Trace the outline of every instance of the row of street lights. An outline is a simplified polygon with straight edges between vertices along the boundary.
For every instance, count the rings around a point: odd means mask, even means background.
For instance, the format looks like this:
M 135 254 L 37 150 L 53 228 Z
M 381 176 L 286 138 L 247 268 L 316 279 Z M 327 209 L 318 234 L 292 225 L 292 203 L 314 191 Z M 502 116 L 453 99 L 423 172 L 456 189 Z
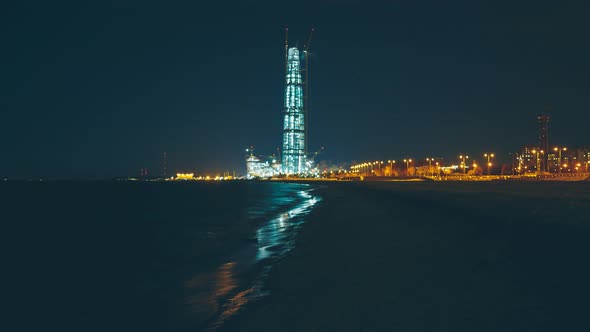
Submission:
M 351 167 L 351 172 L 354 173 L 364 174 L 365 175 L 374 173 L 374 167 L 378 167 L 379 171 L 381 170 L 381 166 L 383 163 L 383 161 L 376 161 L 372 162 L 367 162 L 355 165 Z
M 371 162 L 366 162 L 351 166 L 351 172 L 366 175 L 370 175 L 374 173 L 376 168 L 379 170 L 379 174 L 381 174 L 381 165 L 385 163 L 382 161 L 375 161 Z M 428 164 L 428 176 L 434 176 L 433 163 L 436 165 L 436 169 L 440 171 L 441 165 L 437 162 L 435 158 L 428 157 L 424 159 Z M 487 152 L 482 155 L 487 159 L 487 174 L 491 174 L 492 160 L 496 154 Z M 464 176 L 466 174 L 468 155 L 460 155 L 459 158 L 460 162 L 460 166 L 463 170 Z M 410 158 L 403 159 L 404 164 L 405 163 L 407 175 L 410 175 L 410 165 L 414 160 Z M 387 164 L 389 164 L 390 170 L 390 176 L 393 176 L 393 170 L 397 160 L 387 160 Z M 477 164 L 474 159 L 472 167 L 477 169 Z
M 385 163 L 382 161 L 374 161 L 372 162 L 366 162 L 351 166 L 351 173 L 357 173 L 363 175 L 371 175 L 375 172 L 376 167 L 381 175 L 381 166 Z M 429 157 L 425 159 L 428 163 L 429 168 L 428 173 L 430 176 L 434 176 L 434 172 L 432 169 L 432 163 L 434 162 L 438 170 L 439 168 L 439 162 L 436 162 L 434 158 Z M 405 163 L 407 175 L 410 175 L 411 164 L 415 161 L 411 158 L 403 159 L 403 163 Z M 389 164 L 390 169 L 389 176 L 393 176 L 393 170 L 397 160 L 387 160 L 387 164 Z
M 381 175 L 381 167 L 384 163 L 384 161 L 374 161 L 372 162 L 366 162 L 351 166 L 351 172 L 365 175 L 369 175 L 374 173 L 376 167 Z M 387 162 L 390 166 L 390 176 L 393 176 L 393 170 L 395 163 L 396 165 L 396 160 L 387 160 Z M 409 169 L 409 165 L 412 161 L 412 159 L 405 159 L 403 160 L 406 164 L 406 169 Z
M 379 169 L 379 173 L 381 176 L 381 168 L 385 161 L 375 161 L 373 162 L 367 162 L 355 165 L 351 167 L 351 172 L 361 175 L 371 175 L 375 173 L 375 169 Z M 491 169 L 493 165 L 493 158 L 495 158 L 495 154 L 491 152 L 487 152 L 483 154 L 487 169 L 487 175 L 491 175 Z M 558 159 L 559 173 L 561 174 L 563 168 L 567 168 L 568 164 L 562 164 L 562 152 L 568 151 L 566 147 L 555 147 L 553 150 L 558 153 Z M 436 160 L 437 159 L 429 157 L 425 159 L 428 164 L 428 175 L 434 176 L 433 163 L 436 165 L 436 169 L 440 171 L 442 168 Z M 467 167 L 467 162 L 470 157 L 467 155 L 459 155 L 460 167 L 463 171 L 463 174 L 466 175 L 468 166 Z M 546 151 L 535 149 L 531 151 L 536 157 L 536 167 L 538 171 L 540 168 L 541 157 Z M 582 166 L 585 166 L 587 173 L 590 165 L 590 160 L 584 162 L 585 165 L 581 163 L 573 164 L 575 171 L 578 172 L 582 170 Z M 407 175 L 410 175 L 410 168 L 411 164 L 415 160 L 408 158 L 402 160 L 405 163 Z M 390 170 L 390 176 L 393 176 L 393 170 L 397 160 L 387 160 Z M 478 166 L 474 159 L 472 165 L 474 171 Z M 519 165 L 518 169 L 520 172 L 521 168 Z
M 495 157 L 495 153 L 484 153 L 483 157 L 487 159 L 486 167 L 487 165 L 487 175 L 490 175 L 490 171 L 493 164 L 492 165 L 491 159 Z M 461 155 L 459 156 L 460 166 L 463 170 L 464 176 L 466 173 L 467 165 L 466 163 L 470 156 L 466 155 Z M 477 164 L 475 160 L 474 160 L 472 165 L 474 170 L 476 169 L 478 165 Z
M 562 168 L 567 168 L 567 164 L 562 164 L 562 152 L 563 152 L 567 151 L 567 147 L 554 147 L 554 151 L 558 153 L 558 157 L 557 164 L 559 169 L 558 171 L 560 175 L 562 172 Z M 544 155 L 546 151 L 542 150 L 533 149 L 531 152 L 535 154 L 536 160 L 536 168 L 538 172 L 541 168 L 541 160 L 540 156 Z M 588 166 L 588 162 L 586 162 L 586 166 Z M 582 165 L 576 165 L 579 167 Z M 578 168 L 575 169 L 578 170 Z

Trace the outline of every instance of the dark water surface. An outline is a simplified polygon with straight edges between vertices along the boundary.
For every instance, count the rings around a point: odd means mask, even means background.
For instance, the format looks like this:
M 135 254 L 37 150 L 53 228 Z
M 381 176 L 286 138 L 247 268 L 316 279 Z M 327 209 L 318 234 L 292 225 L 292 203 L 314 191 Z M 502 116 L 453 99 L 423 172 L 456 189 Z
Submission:
M 67 182 L 9 182 L 0 184 L 3 212 L 3 224 L 6 248 L 9 296 L 14 330 L 63 331 L 121 331 L 214 330 L 249 303 L 265 295 L 264 282 L 273 264 L 293 247 L 295 234 L 309 212 L 319 200 L 308 185 L 300 184 L 232 182 L 228 183 Z
M 8 306 L 3 331 L 338 331 L 549 331 L 590 331 L 590 182 L 578 183 L 509 182 L 487 183 L 334 183 L 310 185 L 256 182 L 204 183 L 88 182 L 0 182 L 2 217 L 2 254 L 3 300 Z

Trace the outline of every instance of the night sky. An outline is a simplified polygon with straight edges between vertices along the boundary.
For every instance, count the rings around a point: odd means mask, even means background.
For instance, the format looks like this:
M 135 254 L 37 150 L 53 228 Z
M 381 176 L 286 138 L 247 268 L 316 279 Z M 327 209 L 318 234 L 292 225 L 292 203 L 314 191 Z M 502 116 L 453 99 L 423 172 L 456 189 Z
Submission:
M 169 170 L 205 172 L 229 170 L 245 171 L 244 149 L 253 144 L 258 154 L 272 154 L 281 143 L 284 61 L 284 27 L 289 26 L 291 44 L 303 45 L 311 27 L 315 27 L 310 66 L 310 150 L 326 147 L 321 159 L 337 163 L 355 160 L 439 156 L 450 158 L 461 153 L 477 155 L 488 151 L 505 154 L 537 141 L 536 115 L 549 106 L 551 110 L 550 144 L 589 145 L 588 126 L 590 103 L 590 7 L 583 2 L 553 1 L 501 2 L 391 1 L 391 5 L 368 5 L 364 2 L 328 0 L 311 2 L 295 1 L 267 5 L 254 1 L 220 2 L 217 6 L 198 1 L 104 1 L 63 3 L 23 1 L 3 7 L 0 28 L 2 40 L 0 71 L 0 178 L 97 178 L 135 175 L 145 166 L 158 175 L 162 152 L 168 152 Z

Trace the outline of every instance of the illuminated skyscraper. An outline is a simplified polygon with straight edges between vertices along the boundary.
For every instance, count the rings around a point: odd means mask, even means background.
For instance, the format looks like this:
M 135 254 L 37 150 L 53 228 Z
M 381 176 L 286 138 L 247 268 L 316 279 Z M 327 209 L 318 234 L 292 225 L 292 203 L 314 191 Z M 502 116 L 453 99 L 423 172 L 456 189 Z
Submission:
M 306 172 L 305 135 L 305 118 L 303 92 L 303 85 L 301 72 L 300 57 L 301 53 L 297 47 L 292 47 L 287 49 L 286 74 L 284 108 L 284 116 L 282 154 L 282 170 L 284 174 L 301 174 Z

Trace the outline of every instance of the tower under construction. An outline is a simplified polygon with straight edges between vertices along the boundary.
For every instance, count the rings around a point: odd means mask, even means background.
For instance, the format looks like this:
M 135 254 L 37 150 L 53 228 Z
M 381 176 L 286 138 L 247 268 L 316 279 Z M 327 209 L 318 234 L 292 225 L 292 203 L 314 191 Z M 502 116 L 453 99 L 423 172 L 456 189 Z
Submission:
M 282 157 L 282 172 L 288 175 L 305 173 L 307 171 L 306 154 L 306 120 L 304 108 L 303 85 L 301 71 L 301 51 L 296 47 L 289 48 L 286 40 L 285 46 L 286 54 L 286 76 L 285 87 L 284 110 Z

